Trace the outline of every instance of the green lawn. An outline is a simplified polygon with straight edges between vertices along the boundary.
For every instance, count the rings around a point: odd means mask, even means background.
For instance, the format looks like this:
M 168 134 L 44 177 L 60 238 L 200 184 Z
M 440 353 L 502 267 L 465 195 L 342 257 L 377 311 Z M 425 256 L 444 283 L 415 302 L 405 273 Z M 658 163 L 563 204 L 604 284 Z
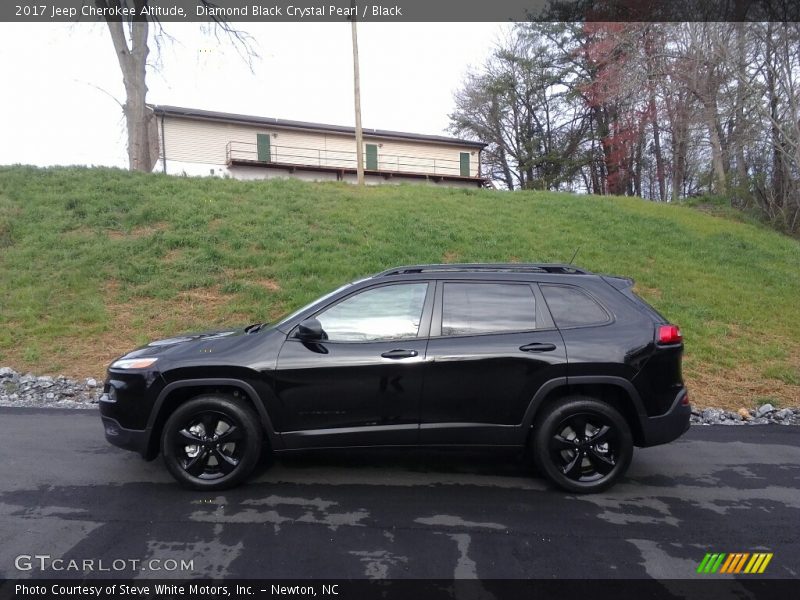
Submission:
M 592 270 L 627 275 L 637 280 L 639 293 L 684 329 L 687 350 L 685 370 L 696 404 L 739 407 L 769 400 L 781 406 L 800 406 L 800 243 L 766 228 L 680 206 L 657 205 L 633 198 L 604 198 L 540 192 L 506 192 L 402 185 L 361 189 L 345 184 L 314 184 L 291 180 L 257 182 L 135 174 L 113 169 L 0 167 L 0 364 L 41 373 L 102 376 L 103 366 L 120 352 L 151 338 L 190 329 L 267 320 L 351 279 L 403 263 L 470 261 L 566 262 L 579 247 L 576 264 Z

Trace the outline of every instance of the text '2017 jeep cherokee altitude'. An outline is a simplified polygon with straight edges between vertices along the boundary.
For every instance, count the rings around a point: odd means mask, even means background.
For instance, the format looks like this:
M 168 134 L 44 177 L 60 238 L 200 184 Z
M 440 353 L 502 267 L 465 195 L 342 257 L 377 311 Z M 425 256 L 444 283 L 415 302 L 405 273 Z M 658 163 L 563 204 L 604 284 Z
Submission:
M 447 264 L 398 267 L 343 286 L 272 325 L 258 324 L 241 329 L 182 336 L 151 343 L 120 358 L 110 365 L 100 405 L 107 441 L 151 459 L 161 453 L 169 471 L 182 484 L 197 489 L 223 489 L 240 483 L 252 472 L 265 446 L 274 453 L 306 449 L 378 446 L 446 446 L 530 448 L 540 470 L 559 487 L 572 492 L 596 492 L 607 488 L 626 472 L 635 446 L 651 446 L 675 440 L 689 428 L 690 405 L 681 375 L 682 339 L 680 331 L 632 292 L 630 279 L 590 273 L 567 264 Z

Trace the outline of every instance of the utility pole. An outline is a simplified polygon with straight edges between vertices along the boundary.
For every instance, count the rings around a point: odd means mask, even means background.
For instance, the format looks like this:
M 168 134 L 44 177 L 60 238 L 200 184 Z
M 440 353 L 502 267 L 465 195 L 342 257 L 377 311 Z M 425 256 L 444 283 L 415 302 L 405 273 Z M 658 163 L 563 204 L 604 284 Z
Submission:
M 356 23 L 356 10 L 354 0 L 351 0 L 351 6 L 353 10 L 351 18 L 354 73 L 355 124 L 356 149 L 357 163 L 357 184 L 363 187 L 364 183 L 363 135 L 361 120 L 360 89 L 360 81 L 357 34 Z

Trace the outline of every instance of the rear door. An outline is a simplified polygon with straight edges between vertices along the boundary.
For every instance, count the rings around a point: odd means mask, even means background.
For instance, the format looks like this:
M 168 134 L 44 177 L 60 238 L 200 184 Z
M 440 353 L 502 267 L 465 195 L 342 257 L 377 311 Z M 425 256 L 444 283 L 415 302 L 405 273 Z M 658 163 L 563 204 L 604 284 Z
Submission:
M 438 282 L 427 354 L 428 358 L 421 409 L 420 440 L 422 444 L 501 444 L 516 445 L 525 442 L 521 426 L 525 412 L 535 393 L 546 380 L 565 375 L 567 358 L 564 342 L 549 315 L 537 286 L 524 282 L 453 281 Z

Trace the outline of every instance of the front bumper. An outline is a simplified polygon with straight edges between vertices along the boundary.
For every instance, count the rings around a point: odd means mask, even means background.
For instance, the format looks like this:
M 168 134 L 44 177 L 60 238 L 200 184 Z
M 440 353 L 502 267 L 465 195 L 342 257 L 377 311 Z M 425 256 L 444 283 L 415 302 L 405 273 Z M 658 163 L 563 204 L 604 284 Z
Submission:
M 113 445 L 136 452 L 149 461 L 154 457 L 154 449 L 151 442 L 152 426 L 150 422 L 153 400 L 160 388 L 162 382 L 157 372 L 149 371 L 133 371 L 127 372 L 109 371 L 104 387 L 104 392 L 100 399 L 99 406 L 105 433 L 106 440 Z
M 689 403 L 683 404 L 688 392 L 683 388 L 677 395 L 670 408 L 666 413 L 653 417 L 645 417 L 641 420 L 642 436 L 640 447 L 648 447 L 667 443 L 676 439 L 688 430 L 690 426 L 691 407 Z
M 123 449 L 134 451 L 147 458 L 150 432 L 146 430 L 136 430 L 123 428 L 116 419 L 106 416 L 101 416 L 105 432 L 105 437 L 108 442 Z

